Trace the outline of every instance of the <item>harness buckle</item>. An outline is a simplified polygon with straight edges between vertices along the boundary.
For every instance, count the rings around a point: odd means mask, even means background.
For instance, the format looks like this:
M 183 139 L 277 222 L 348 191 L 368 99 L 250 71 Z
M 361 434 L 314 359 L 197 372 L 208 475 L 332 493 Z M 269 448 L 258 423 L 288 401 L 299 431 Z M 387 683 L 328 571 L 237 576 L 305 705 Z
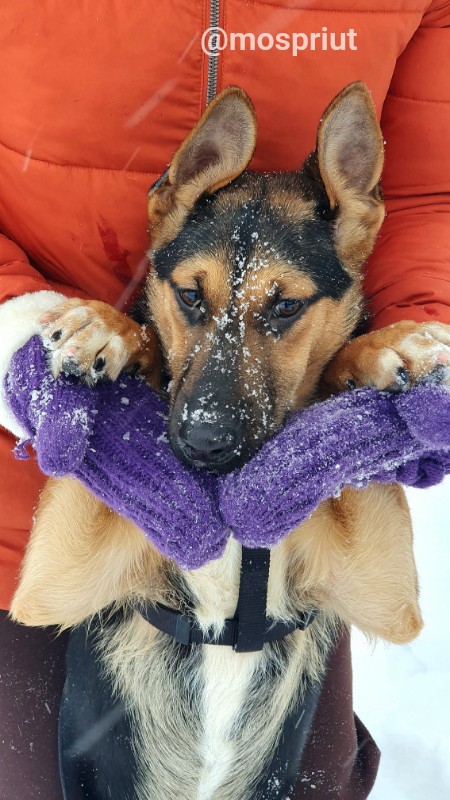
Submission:
M 180 614 L 177 616 L 174 637 L 178 644 L 187 645 L 191 644 L 192 623 L 191 618 L 184 614 Z

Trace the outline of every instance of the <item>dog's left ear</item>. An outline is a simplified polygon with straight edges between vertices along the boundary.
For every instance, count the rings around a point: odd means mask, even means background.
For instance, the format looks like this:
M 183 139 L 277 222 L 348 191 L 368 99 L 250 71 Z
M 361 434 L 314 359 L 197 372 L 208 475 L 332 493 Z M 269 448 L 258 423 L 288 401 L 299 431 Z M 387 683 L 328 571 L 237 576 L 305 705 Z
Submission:
M 176 236 L 196 201 L 204 192 L 212 193 L 229 183 L 244 171 L 251 159 L 255 148 L 257 127 L 254 108 L 247 94 L 240 87 L 226 87 L 208 106 L 198 123 L 176 152 L 167 172 L 150 190 L 148 204 L 149 230 L 153 246 L 158 248 L 172 240 Z
M 383 138 L 377 119 L 374 105 L 367 86 L 360 81 L 349 85 L 337 95 L 325 111 L 318 128 L 316 155 L 319 170 L 328 198 L 331 210 L 335 212 L 335 241 L 337 253 L 343 264 L 351 270 L 356 270 L 364 263 L 371 251 L 377 234 L 384 217 L 384 208 L 380 187 L 380 180 L 384 158 Z

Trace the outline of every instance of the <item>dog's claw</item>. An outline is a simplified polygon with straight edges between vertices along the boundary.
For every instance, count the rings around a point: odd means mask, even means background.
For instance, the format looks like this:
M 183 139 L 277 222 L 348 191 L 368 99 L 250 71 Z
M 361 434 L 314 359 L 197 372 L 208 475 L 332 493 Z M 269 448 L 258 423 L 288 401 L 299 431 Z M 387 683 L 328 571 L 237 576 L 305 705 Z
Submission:
M 100 356 L 96 360 L 93 366 L 93 370 L 96 372 L 101 372 L 104 368 L 106 364 L 106 362 L 105 358 Z
M 407 388 L 410 384 L 411 379 L 410 375 L 406 369 L 401 367 L 397 370 L 395 383 L 397 384 L 400 390 Z
M 127 374 L 133 377 L 139 372 L 141 366 L 139 363 L 135 363 L 127 370 Z
M 79 363 L 72 359 L 68 359 L 62 363 L 61 370 L 64 374 L 69 375 L 76 377 L 80 377 L 84 374 L 85 370 Z
M 398 394 L 404 391 L 409 388 L 411 381 L 410 375 L 406 369 L 402 367 L 397 369 L 394 381 L 386 387 L 386 391 L 394 394 Z

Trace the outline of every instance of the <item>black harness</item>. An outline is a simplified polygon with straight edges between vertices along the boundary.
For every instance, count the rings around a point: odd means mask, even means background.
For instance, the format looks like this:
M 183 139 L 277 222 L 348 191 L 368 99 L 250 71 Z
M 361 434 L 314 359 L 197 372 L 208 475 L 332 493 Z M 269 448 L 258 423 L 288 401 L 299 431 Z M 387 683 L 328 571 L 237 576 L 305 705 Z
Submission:
M 59 718 L 59 749 L 60 771 L 64 800 L 105 800 L 108 796 L 118 800 L 135 796 L 139 767 L 132 744 L 132 720 L 123 702 L 114 692 L 107 677 L 99 664 L 95 641 L 104 625 L 120 624 L 124 611 L 119 610 L 113 614 L 100 615 L 98 622 L 77 627 L 71 633 L 66 657 L 67 671 Z M 260 651 L 265 643 L 280 640 L 297 629 L 305 630 L 318 613 L 314 610 L 299 613 L 294 621 L 286 623 L 266 617 L 267 592 L 271 551 L 264 549 L 250 549 L 243 547 L 242 551 L 241 576 L 238 602 L 235 616 L 227 622 L 218 637 L 212 630 L 202 631 L 192 615 L 175 611 L 162 605 L 144 605 L 135 607 L 149 623 L 170 636 L 181 645 L 219 644 L 232 646 L 237 652 Z M 320 694 L 320 683 L 307 687 L 301 699 L 292 709 L 284 721 L 277 745 L 254 790 L 254 797 L 260 800 L 287 800 L 298 779 L 298 770 Z
M 262 650 L 264 643 L 280 640 L 297 629 L 305 630 L 315 618 L 317 611 L 298 612 L 295 619 L 289 622 L 278 621 L 266 616 L 267 595 L 270 560 L 270 550 L 261 548 L 253 549 L 242 547 L 242 556 L 239 596 L 235 616 L 231 619 L 226 619 L 224 627 L 218 635 L 211 629 L 203 630 L 192 615 L 176 611 L 162 604 L 141 604 L 136 608 L 148 622 L 159 630 L 173 637 L 179 644 L 188 645 L 210 644 L 231 646 L 237 652 L 249 652 Z

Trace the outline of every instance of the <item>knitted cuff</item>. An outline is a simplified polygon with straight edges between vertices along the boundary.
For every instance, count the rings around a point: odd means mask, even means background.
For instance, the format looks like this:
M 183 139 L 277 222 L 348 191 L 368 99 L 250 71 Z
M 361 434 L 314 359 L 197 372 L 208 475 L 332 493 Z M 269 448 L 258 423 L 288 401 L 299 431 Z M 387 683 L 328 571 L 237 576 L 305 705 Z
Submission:
M 39 422 L 39 393 L 43 382 L 50 383 L 51 375 L 48 365 L 45 351 L 40 337 L 34 336 L 21 348 L 13 356 L 4 383 L 4 390 L 9 406 L 15 417 L 31 438 L 34 438 Z
M 399 466 L 396 472 L 396 482 L 415 488 L 427 488 L 439 484 L 450 472 L 450 450 L 442 450 L 423 454 L 418 458 L 407 462 Z
M 401 418 L 407 425 L 410 432 L 416 439 L 424 444 L 428 450 L 450 448 L 450 388 L 432 383 L 422 383 L 412 389 L 394 397 L 393 400 L 396 410 Z
M 4 385 L 5 396 L 14 415 L 27 432 L 36 451 L 39 465 L 44 473 L 51 476 L 61 476 L 73 472 L 83 458 L 95 419 L 96 394 L 94 390 L 80 384 L 70 376 L 61 375 L 58 379 L 54 379 L 48 364 L 47 354 L 40 337 L 34 336 L 13 356 Z

